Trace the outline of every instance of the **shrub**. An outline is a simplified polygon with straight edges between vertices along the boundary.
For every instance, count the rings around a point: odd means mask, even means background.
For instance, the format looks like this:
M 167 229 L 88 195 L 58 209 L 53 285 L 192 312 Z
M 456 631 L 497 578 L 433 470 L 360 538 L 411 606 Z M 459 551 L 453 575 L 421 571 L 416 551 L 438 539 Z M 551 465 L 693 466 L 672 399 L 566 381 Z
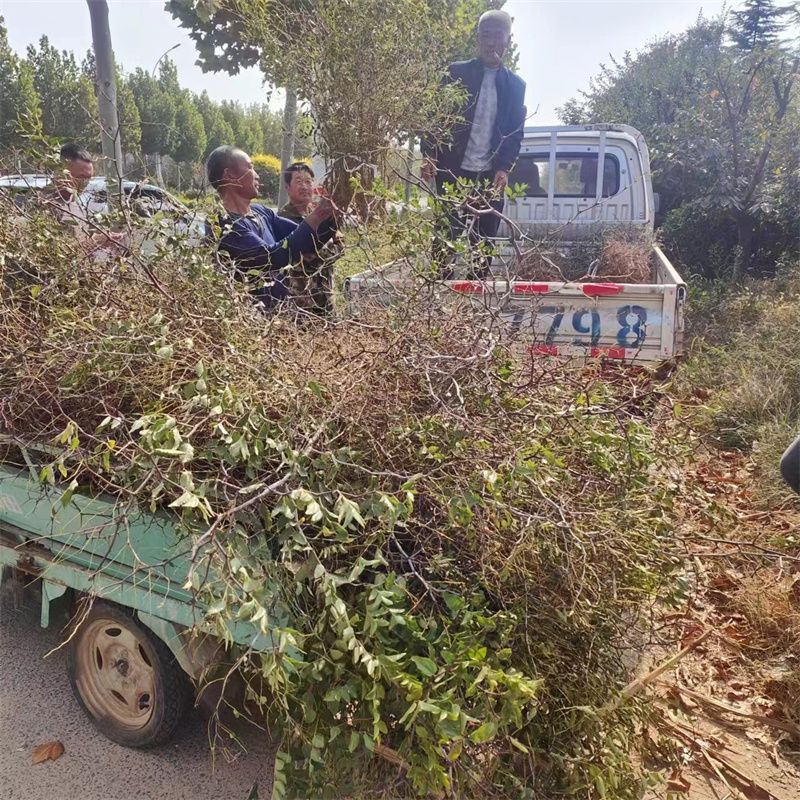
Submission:
M 659 236 L 669 256 L 685 272 L 702 276 L 709 279 L 722 278 L 730 274 L 735 256 L 737 237 L 735 225 L 722 210 L 706 208 L 697 203 L 689 203 L 669 211 L 658 230 Z
M 273 202 L 276 201 L 278 195 L 281 177 L 281 163 L 279 158 L 270 154 L 259 154 L 251 155 L 253 165 L 259 177 L 261 185 L 261 193 L 263 197 L 268 199 Z
M 597 366 L 575 371 L 553 360 L 531 360 L 490 316 L 468 301 L 442 303 L 439 293 L 421 290 L 390 309 L 364 309 L 359 321 L 297 326 L 287 314 L 264 319 L 203 253 L 171 245 L 149 260 L 125 254 L 106 264 L 82 258 L 76 242 L 43 217 L 21 221 L 0 213 L 0 417 L 2 433 L 18 441 L 50 443 L 52 480 L 117 495 L 121 513 L 131 501 L 164 511 L 191 542 L 195 567 L 188 581 L 212 626 L 224 639 L 230 620 L 247 619 L 273 636 L 273 652 L 237 652 L 251 710 L 256 706 L 283 741 L 276 771 L 278 795 L 289 785 L 298 796 L 362 795 L 366 785 L 385 797 L 443 795 L 465 798 L 641 797 L 645 779 L 631 757 L 638 706 L 609 704 L 628 677 L 631 633 L 646 598 L 669 595 L 669 575 L 680 559 L 672 550 L 673 503 L 692 492 L 674 472 L 687 451 L 669 431 L 668 416 L 647 376 L 605 377 Z
M 736 226 L 725 209 L 708 207 L 700 202 L 691 202 L 669 211 L 658 230 L 659 236 L 667 252 L 685 275 L 698 275 L 708 279 L 730 279 L 737 252 L 737 237 Z M 755 217 L 755 246 L 750 269 L 751 277 L 774 276 L 776 262 L 797 255 L 800 244 L 797 233 L 797 200 L 790 196 L 782 196 L 773 208 L 763 208 Z M 786 186 L 792 185 L 787 179 Z
M 751 281 L 740 292 L 727 285 L 711 284 L 692 294 L 692 328 L 700 337 L 694 342 L 694 352 L 680 376 L 680 382 L 690 391 L 696 386 L 712 387 L 713 395 L 702 418 L 706 428 L 720 446 L 753 450 L 759 473 L 761 497 L 768 502 L 793 498 L 780 477 L 778 463 L 781 453 L 795 437 L 800 426 L 800 341 L 794 333 L 800 325 L 800 264 L 778 268 L 777 278 L 767 281 Z

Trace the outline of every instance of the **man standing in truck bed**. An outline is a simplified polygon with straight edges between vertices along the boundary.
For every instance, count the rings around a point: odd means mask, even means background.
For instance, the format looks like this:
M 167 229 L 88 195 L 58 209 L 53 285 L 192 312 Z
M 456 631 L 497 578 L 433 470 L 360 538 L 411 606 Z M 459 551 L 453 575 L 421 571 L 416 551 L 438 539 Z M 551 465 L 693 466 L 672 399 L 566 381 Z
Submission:
M 445 184 L 471 184 L 476 188 L 470 205 L 484 208 L 487 212 L 479 214 L 470 231 L 470 241 L 474 246 L 496 236 L 503 207 L 503 194 L 508 181 L 508 174 L 518 156 L 522 140 L 526 111 L 524 103 L 525 82 L 502 64 L 502 58 L 510 43 L 512 18 L 504 11 L 495 10 L 484 13 L 479 19 L 477 35 L 479 58 L 450 64 L 444 83 L 460 83 L 466 90 L 468 96 L 458 115 L 463 118 L 452 127 L 449 142 L 422 141 L 423 164 L 422 176 L 427 182 L 435 178 L 437 194 L 442 195 Z M 459 212 L 452 209 L 446 217 L 451 241 L 464 233 L 467 224 Z M 434 248 L 434 257 L 442 267 L 446 245 L 439 239 Z M 487 272 L 491 257 L 484 261 L 483 272 Z

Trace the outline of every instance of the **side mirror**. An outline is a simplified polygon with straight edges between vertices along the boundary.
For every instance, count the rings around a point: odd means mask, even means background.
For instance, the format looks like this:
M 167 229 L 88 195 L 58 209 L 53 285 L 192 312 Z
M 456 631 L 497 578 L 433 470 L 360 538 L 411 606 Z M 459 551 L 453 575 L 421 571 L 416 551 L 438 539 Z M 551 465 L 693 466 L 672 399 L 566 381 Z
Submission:
M 654 210 L 657 214 L 660 210 L 660 194 L 656 192 L 653 193 L 654 206 Z

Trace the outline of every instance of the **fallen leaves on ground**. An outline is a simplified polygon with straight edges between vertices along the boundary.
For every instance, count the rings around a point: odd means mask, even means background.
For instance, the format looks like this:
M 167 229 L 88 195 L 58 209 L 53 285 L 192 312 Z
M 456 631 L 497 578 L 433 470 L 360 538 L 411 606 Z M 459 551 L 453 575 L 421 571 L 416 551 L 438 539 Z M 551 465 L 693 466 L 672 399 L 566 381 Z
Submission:
M 64 745 L 59 741 L 54 740 L 39 745 L 33 749 L 32 758 L 32 765 L 36 765 L 49 760 L 54 761 L 61 757 L 65 751 Z

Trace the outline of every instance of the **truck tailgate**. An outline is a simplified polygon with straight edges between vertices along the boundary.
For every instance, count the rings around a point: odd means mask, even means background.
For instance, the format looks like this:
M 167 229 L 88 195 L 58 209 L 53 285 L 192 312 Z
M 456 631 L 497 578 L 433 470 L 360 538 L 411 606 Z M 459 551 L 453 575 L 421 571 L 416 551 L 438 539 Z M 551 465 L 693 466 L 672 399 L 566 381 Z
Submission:
M 478 282 L 463 281 L 452 285 L 454 291 L 479 296 L 488 307 L 495 307 L 500 318 L 516 331 L 534 354 L 594 357 L 602 356 L 629 361 L 653 362 L 672 357 L 675 353 L 674 337 L 677 295 L 677 288 L 657 285 L 636 285 L 604 283 L 546 283 L 514 282 L 484 290 Z
M 440 293 L 450 293 L 454 302 L 466 302 L 485 309 L 507 324 L 522 344 L 534 355 L 605 357 L 634 362 L 657 362 L 674 357 L 681 350 L 685 285 L 660 249 L 653 247 L 653 273 L 656 283 L 636 284 L 601 282 L 542 282 L 494 280 L 457 280 L 438 283 Z M 363 273 L 348 280 L 345 286 L 351 312 L 357 315 L 363 302 L 369 300 L 387 304 L 398 298 L 417 281 L 399 266 L 391 265 L 379 273 Z

